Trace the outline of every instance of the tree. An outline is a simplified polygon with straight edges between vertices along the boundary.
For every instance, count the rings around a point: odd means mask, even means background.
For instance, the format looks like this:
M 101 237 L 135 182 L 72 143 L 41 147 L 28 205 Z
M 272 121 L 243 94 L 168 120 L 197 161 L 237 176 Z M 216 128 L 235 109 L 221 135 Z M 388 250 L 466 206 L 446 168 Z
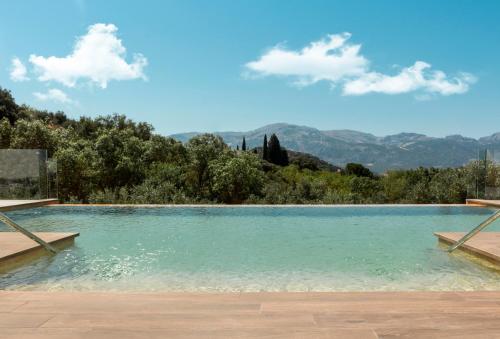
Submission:
M 242 203 L 251 195 L 260 195 L 262 187 L 264 174 L 261 169 L 260 162 L 256 156 L 252 153 L 242 152 L 233 157 L 228 154 L 215 160 L 210 163 L 210 172 L 214 195 L 218 201 L 226 203 Z
M 407 184 L 405 195 L 405 200 L 410 203 L 419 203 L 432 202 L 431 197 L 432 197 L 429 186 L 433 175 L 435 174 L 437 170 L 432 168 L 431 169 L 420 167 L 416 169 L 405 170 L 405 177 Z
M 383 184 L 384 189 L 384 193 L 387 198 L 387 202 L 390 203 L 406 202 L 407 201 L 406 197 L 409 190 L 409 186 L 406 175 L 406 171 L 402 170 L 391 170 L 386 173 L 381 179 Z
M 191 183 L 193 196 L 194 195 L 201 198 L 209 198 L 210 194 L 209 175 L 209 165 L 210 161 L 214 160 L 221 156 L 229 149 L 221 137 L 213 134 L 201 134 L 190 139 L 186 145 L 190 159 L 189 160 L 189 175 L 188 182 Z
M 464 170 L 456 169 L 440 169 L 432 178 L 429 185 L 429 189 L 432 196 L 432 203 L 462 203 L 467 197 L 467 184 Z
M 154 203 L 158 204 L 173 203 L 186 203 L 187 197 L 183 189 L 185 184 L 184 179 L 184 168 L 175 164 L 162 162 L 153 164 L 151 168 L 148 170 L 145 181 L 139 185 L 134 186 L 131 191 L 129 199 L 133 203 L 139 203 L 150 204 Z
M 268 153 L 268 145 L 267 134 L 264 135 L 264 136 L 262 152 L 262 159 L 265 160 L 269 160 Z
M 268 161 L 274 164 L 282 166 L 287 166 L 288 164 L 288 155 L 285 149 L 281 148 L 279 140 L 275 134 L 272 134 L 269 141 L 268 146 Z
M 6 89 L 0 88 L 0 120 L 7 118 L 11 124 L 14 124 L 17 119 L 18 119 L 19 107 L 12 96 L 11 92 Z
M 351 179 L 350 183 L 351 187 L 351 192 L 355 194 L 357 203 L 383 203 L 383 196 L 381 193 L 383 188 L 379 180 L 375 180 L 371 178 L 364 176 L 356 176 Z
M 84 202 L 88 202 L 88 196 L 92 193 L 94 181 L 97 176 L 96 167 L 97 156 L 96 151 L 92 149 L 93 143 L 90 141 L 80 139 L 75 141 L 71 141 L 67 143 L 56 152 L 55 157 L 57 159 L 58 181 L 58 197 L 64 201 L 68 201 L 75 198 L 79 201 Z
M 246 151 L 247 150 L 245 137 L 243 137 L 242 145 L 241 149 L 242 151 Z
M 280 165 L 283 166 L 288 166 L 289 164 L 289 159 L 287 150 L 285 148 L 281 148 L 281 161 Z
M 57 133 L 62 131 L 58 129 L 52 129 L 43 122 L 38 120 L 33 121 L 17 120 L 12 132 L 10 146 L 11 148 L 26 149 L 46 149 L 49 156 L 52 156 L 56 150 L 58 142 L 64 140 L 64 136 L 58 137 Z
M 3 149 L 11 147 L 10 146 L 12 132 L 12 128 L 7 118 L 2 118 L 4 119 L 0 119 L 0 149 Z
M 352 175 L 360 177 L 364 177 L 373 178 L 374 176 L 372 172 L 361 164 L 355 163 L 348 163 L 346 166 L 345 170 L 347 175 Z
M 98 156 L 99 183 L 101 189 L 108 188 L 115 190 L 123 186 L 129 186 L 137 184 L 144 179 L 145 168 L 145 164 L 143 160 L 146 145 L 143 141 L 134 135 L 134 131 L 129 128 L 121 130 L 115 127 L 108 130 L 104 130 L 97 139 L 94 146 Z
M 281 160 L 281 149 L 279 140 L 275 134 L 272 134 L 269 140 L 268 145 L 268 159 L 271 163 L 276 164 L 280 164 Z
M 162 163 L 169 163 L 184 164 L 187 160 L 187 151 L 182 143 L 172 138 L 158 135 L 153 135 L 149 140 L 145 141 L 145 152 L 143 157 L 147 164 Z

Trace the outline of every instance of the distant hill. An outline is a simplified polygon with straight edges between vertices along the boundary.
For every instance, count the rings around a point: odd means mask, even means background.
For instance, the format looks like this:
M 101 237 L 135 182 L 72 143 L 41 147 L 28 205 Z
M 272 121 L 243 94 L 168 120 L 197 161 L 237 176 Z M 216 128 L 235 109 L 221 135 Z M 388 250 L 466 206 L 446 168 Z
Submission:
M 420 166 L 429 167 L 459 167 L 476 158 L 478 150 L 486 147 L 497 150 L 500 155 L 500 132 L 492 135 L 476 139 L 455 135 L 439 138 L 413 133 L 403 133 L 381 137 L 366 133 L 350 130 L 332 130 L 322 131 L 314 128 L 283 123 L 268 125 L 248 132 L 214 132 L 219 135 L 231 146 L 235 147 L 240 144 L 244 135 L 249 148 L 261 146 L 264 134 L 276 133 L 282 145 L 288 149 L 299 152 L 308 153 L 337 166 L 343 166 L 347 163 L 352 162 L 361 163 L 376 172 L 382 172 L 388 169 L 402 169 L 415 168 Z M 185 142 L 199 133 L 193 132 L 172 135 L 175 139 Z

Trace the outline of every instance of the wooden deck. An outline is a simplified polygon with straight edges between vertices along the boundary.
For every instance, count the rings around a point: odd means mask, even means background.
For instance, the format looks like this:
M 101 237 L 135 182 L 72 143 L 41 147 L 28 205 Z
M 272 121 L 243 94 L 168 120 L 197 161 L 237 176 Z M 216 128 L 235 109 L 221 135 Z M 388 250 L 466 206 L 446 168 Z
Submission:
M 500 265 L 500 232 L 488 232 L 484 231 L 477 234 L 456 250 L 464 250 L 467 252 L 494 263 Z M 439 240 L 449 245 L 453 244 L 465 235 L 465 232 L 439 232 L 435 234 Z
M 40 200 L 0 200 L 0 212 L 3 212 L 30 208 L 39 207 L 52 204 L 57 204 L 59 200 L 55 199 L 44 199 Z
M 234 338 L 449 338 L 500 338 L 500 292 L 373 292 L 335 293 L 250 293 L 236 294 L 151 293 L 147 294 L 71 292 L 40 292 L 0 291 L 0 338 L 93 338 Z
M 496 207 L 500 208 L 500 200 L 494 200 L 474 199 L 467 199 L 466 201 L 467 205 L 477 206 L 488 207 Z
M 0 232 L 0 271 L 4 271 L 10 269 L 47 253 L 39 244 L 19 232 Z M 57 248 L 62 248 L 70 245 L 74 242 L 74 238 L 78 236 L 78 233 L 67 233 L 35 232 L 34 234 Z

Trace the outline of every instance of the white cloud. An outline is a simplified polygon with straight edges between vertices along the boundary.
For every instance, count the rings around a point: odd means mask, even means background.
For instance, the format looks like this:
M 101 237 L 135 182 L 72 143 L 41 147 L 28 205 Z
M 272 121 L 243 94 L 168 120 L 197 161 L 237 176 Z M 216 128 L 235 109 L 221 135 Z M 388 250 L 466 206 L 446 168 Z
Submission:
M 70 99 L 66 93 L 58 89 L 49 89 L 46 93 L 34 92 L 33 94 L 38 100 L 43 101 L 54 101 L 60 103 L 70 104 L 74 103 L 74 101 Z
M 294 83 L 303 86 L 311 85 L 320 81 L 328 81 L 332 86 L 341 85 L 343 95 L 360 95 L 371 93 L 398 94 L 412 92 L 420 92 L 445 95 L 458 94 L 467 92 L 470 85 L 476 81 L 475 77 L 467 73 L 462 73 L 450 79 L 444 72 L 437 70 L 431 70 L 431 65 L 422 61 L 417 61 L 414 65 L 402 69 L 399 74 L 391 76 L 370 70 L 369 60 L 360 54 L 361 45 L 354 45 L 347 42 L 351 35 L 346 33 L 335 35 L 329 35 L 326 39 L 314 42 L 299 51 L 290 51 L 279 45 L 264 53 L 258 60 L 247 63 L 246 68 L 253 74 L 263 76 L 289 76 L 294 78 Z
M 359 55 L 360 45 L 350 45 L 345 43 L 350 37 L 349 33 L 335 35 L 329 35 L 326 39 L 314 42 L 308 46 L 299 51 L 290 51 L 279 45 L 271 49 L 257 60 L 247 63 L 246 67 L 257 74 L 267 76 L 271 75 L 284 76 L 293 76 L 297 79 L 296 83 L 302 85 L 309 85 L 322 80 L 330 81 L 334 83 L 347 77 L 358 76 L 364 74 L 368 66 L 368 62 L 363 56 Z
M 55 81 L 69 87 L 73 87 L 81 80 L 87 80 L 98 85 L 102 88 L 106 88 L 110 80 L 117 80 L 146 79 L 143 69 L 147 64 L 147 59 L 141 54 L 133 54 L 133 60 L 130 64 L 125 60 L 126 50 L 121 41 L 116 34 L 118 29 L 115 25 L 98 23 L 90 26 L 86 35 L 78 37 L 72 53 L 64 57 L 31 55 L 29 60 L 34 66 L 36 71 L 39 75 L 37 80 L 44 81 Z
M 12 64 L 10 74 L 10 79 L 13 81 L 18 82 L 27 81 L 30 79 L 27 75 L 27 70 L 26 66 L 22 63 L 20 59 L 16 57 L 15 56 L 12 60 Z
M 421 61 L 417 61 L 413 66 L 403 68 L 399 74 L 391 76 L 375 72 L 369 72 L 358 78 L 353 80 L 346 81 L 343 87 L 343 94 L 348 95 L 361 95 L 373 92 L 374 93 L 396 94 L 405 93 L 421 90 L 425 92 L 444 95 L 459 94 L 467 92 L 470 84 L 475 81 L 475 77 L 469 74 L 463 73 L 456 77 L 449 79 L 443 71 L 429 71 L 431 65 Z

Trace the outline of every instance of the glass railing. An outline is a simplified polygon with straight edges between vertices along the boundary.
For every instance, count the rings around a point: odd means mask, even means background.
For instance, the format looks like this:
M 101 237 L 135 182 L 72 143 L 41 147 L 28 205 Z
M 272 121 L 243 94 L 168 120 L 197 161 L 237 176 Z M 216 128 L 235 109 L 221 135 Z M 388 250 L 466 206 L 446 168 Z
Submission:
M 57 198 L 57 164 L 54 160 L 48 159 L 46 150 L 18 149 L 0 149 L 0 199 L 38 199 Z

